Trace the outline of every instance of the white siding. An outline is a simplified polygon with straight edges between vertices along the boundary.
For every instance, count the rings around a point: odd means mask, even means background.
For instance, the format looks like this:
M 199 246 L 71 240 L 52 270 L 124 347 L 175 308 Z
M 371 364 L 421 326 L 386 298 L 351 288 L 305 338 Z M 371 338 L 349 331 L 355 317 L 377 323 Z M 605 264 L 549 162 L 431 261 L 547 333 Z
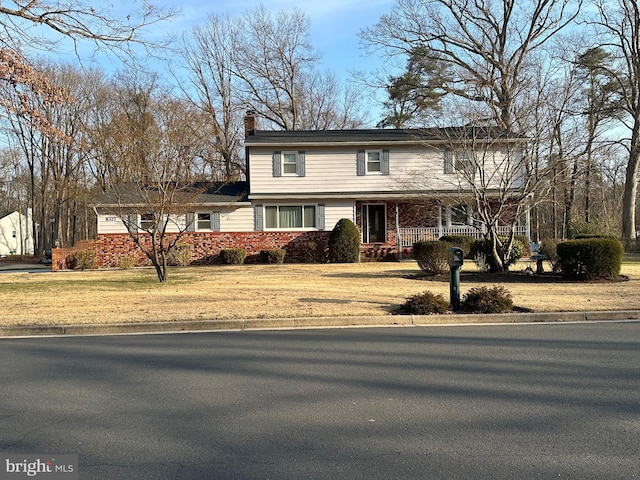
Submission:
M 318 201 L 318 203 L 325 203 L 325 230 L 329 231 L 333 229 L 338 221 L 344 218 L 351 219 L 355 224 L 355 201 L 336 201 L 334 202 Z
M 446 191 L 459 190 L 461 179 L 458 174 L 444 174 L 444 150 L 413 147 L 401 147 L 389 148 L 389 175 L 373 174 L 357 176 L 356 161 L 357 151 L 366 148 L 348 147 L 324 147 L 306 148 L 306 175 L 274 177 L 272 173 L 272 159 L 273 149 L 252 147 L 250 155 L 250 195 L 271 194 L 308 194 L 317 193 L 354 194 L 370 192 L 399 193 L 404 190 Z M 497 188 L 506 176 L 499 172 L 507 164 L 501 160 L 506 152 L 494 151 L 483 154 L 479 153 L 479 161 L 484 167 L 487 188 Z

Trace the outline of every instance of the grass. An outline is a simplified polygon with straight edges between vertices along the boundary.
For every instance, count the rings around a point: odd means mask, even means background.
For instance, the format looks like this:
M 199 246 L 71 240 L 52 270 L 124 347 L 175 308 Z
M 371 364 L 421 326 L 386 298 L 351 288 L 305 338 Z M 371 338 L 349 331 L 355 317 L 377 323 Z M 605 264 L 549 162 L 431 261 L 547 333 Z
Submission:
M 448 278 L 425 282 L 412 278 L 421 273 L 414 261 L 397 263 L 380 263 L 309 265 L 287 264 L 172 268 L 169 273 L 169 283 L 160 285 L 152 269 L 59 272 L 42 274 L 4 273 L 0 275 L 0 303 L 2 307 L 0 325 L 35 325 L 138 322 L 216 319 L 380 315 L 386 315 L 410 296 L 427 290 L 449 296 Z M 512 293 L 515 305 L 535 311 L 614 310 L 640 309 L 640 259 L 623 263 L 622 273 L 630 279 L 622 282 L 574 283 L 521 278 L 517 283 L 500 276 L 484 276 L 482 283 L 465 282 L 464 273 L 476 270 L 472 262 L 463 266 L 462 293 L 473 286 L 486 285 L 503 285 Z M 511 270 L 522 270 L 527 264 L 519 264 Z

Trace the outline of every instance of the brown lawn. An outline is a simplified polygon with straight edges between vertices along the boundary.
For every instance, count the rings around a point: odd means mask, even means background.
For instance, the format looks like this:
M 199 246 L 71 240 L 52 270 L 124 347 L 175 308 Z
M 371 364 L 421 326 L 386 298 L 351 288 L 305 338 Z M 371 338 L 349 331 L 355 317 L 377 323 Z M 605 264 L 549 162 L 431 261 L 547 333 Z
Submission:
M 18 273 L 0 273 L 0 303 L 2 307 L 0 325 L 40 325 L 194 320 L 278 318 L 287 317 L 386 315 L 409 296 L 427 290 L 449 296 L 448 278 L 424 278 L 414 261 L 397 263 L 381 263 L 306 265 L 295 264 L 193 267 L 170 269 L 168 285 L 159 284 L 152 269 L 59 272 L 38 274 Z M 527 265 L 523 262 L 514 267 L 511 275 L 478 274 L 472 264 L 465 264 L 462 273 L 461 293 L 476 285 L 502 285 L 511 292 L 516 306 L 536 311 L 640 310 L 640 264 L 624 264 L 622 272 L 629 280 L 591 283 L 567 282 L 552 275 L 528 277 L 519 272 Z

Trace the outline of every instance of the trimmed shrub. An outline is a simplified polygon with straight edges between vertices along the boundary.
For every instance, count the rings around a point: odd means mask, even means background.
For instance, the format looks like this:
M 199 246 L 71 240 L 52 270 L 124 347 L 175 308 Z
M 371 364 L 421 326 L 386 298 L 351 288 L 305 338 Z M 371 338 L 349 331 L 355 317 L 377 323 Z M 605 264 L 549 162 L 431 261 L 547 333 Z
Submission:
M 462 235 L 446 235 L 439 238 L 440 241 L 444 241 L 463 249 L 465 259 L 466 258 L 474 258 L 470 256 L 471 246 L 475 240 L 475 238 L 470 236 Z
M 557 251 L 562 275 L 570 279 L 583 281 L 616 278 L 620 273 L 624 251 L 622 244 L 619 240 L 612 238 L 595 238 L 562 242 L 557 245 Z
M 282 264 L 285 258 L 286 252 L 284 249 L 266 249 L 260 251 L 259 258 L 259 262 L 267 264 Z
M 404 315 L 420 315 L 439 314 L 446 313 L 449 307 L 448 301 L 440 294 L 437 294 L 427 291 L 423 293 L 415 295 L 407 299 L 405 303 L 396 309 L 395 314 Z
M 229 265 L 242 265 L 246 258 L 247 254 L 246 250 L 241 248 L 235 249 L 225 249 L 221 250 L 220 255 L 221 263 Z
M 324 243 L 320 242 L 312 241 L 307 241 L 301 243 L 297 249 L 299 261 L 303 263 L 325 263 L 325 250 Z
M 413 248 L 413 255 L 419 266 L 425 272 L 435 275 L 440 275 L 446 272 L 448 268 L 447 250 L 452 246 L 450 243 L 439 240 L 434 241 L 419 241 L 414 243 Z
M 547 259 L 551 265 L 554 272 L 560 272 L 560 265 L 557 250 L 557 246 L 560 241 L 559 239 L 551 238 L 547 238 L 542 241 L 539 251 L 539 254 L 544 255 L 548 258 Z
M 328 249 L 329 261 L 333 263 L 354 263 L 359 262 L 360 256 L 360 233 L 356 225 L 350 219 L 341 219 L 336 224 L 329 237 L 328 244 Z
M 475 287 L 470 289 L 463 297 L 460 308 L 461 311 L 467 313 L 479 313 L 483 314 L 498 313 L 503 313 L 512 311 L 513 307 L 513 301 L 510 292 L 503 287 L 499 286 L 493 287 Z

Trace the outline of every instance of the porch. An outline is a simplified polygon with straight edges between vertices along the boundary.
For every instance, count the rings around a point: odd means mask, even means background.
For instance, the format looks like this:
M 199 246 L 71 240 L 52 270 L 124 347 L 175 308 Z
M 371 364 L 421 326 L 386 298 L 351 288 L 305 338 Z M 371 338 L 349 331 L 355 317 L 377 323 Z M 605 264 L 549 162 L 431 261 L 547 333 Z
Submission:
M 415 242 L 429 240 L 437 240 L 443 236 L 458 235 L 469 236 L 478 239 L 483 238 L 484 230 L 472 226 L 455 225 L 451 226 L 428 227 L 412 228 L 399 227 L 397 232 L 398 240 L 398 246 L 402 248 L 408 247 L 412 247 Z M 529 232 L 527 226 L 524 225 L 515 227 L 515 234 L 529 237 Z M 498 234 L 508 236 L 512 227 L 506 226 L 498 226 Z

